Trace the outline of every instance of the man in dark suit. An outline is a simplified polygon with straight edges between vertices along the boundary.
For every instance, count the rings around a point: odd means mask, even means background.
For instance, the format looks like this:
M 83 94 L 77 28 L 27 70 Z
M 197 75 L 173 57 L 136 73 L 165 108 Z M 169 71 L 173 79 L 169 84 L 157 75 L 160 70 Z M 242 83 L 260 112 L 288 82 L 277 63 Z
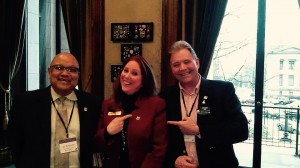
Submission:
M 167 118 L 169 126 L 169 145 L 166 158 L 166 168 L 176 167 L 193 168 L 199 167 L 202 168 L 234 168 L 238 167 L 238 161 L 235 155 L 232 144 L 240 142 L 248 138 L 248 123 L 246 118 L 241 109 L 241 105 L 236 94 L 233 86 L 231 82 L 209 80 L 202 78 L 198 72 L 200 65 L 198 57 L 192 47 L 186 41 L 177 41 L 171 46 L 170 53 L 170 65 L 173 74 L 179 83 L 170 87 L 160 93 L 160 96 L 166 100 L 167 108 Z
M 77 85 L 79 77 L 79 64 L 75 57 L 69 53 L 60 53 L 54 57 L 48 70 L 48 74 L 51 84 L 49 87 L 37 90 L 25 92 L 24 94 L 15 97 L 13 101 L 13 105 L 10 112 L 10 119 L 8 128 L 14 163 L 16 167 L 85 167 L 83 168 L 93 167 L 93 136 L 97 127 L 98 118 L 100 111 L 100 101 L 95 97 L 90 94 L 74 89 Z M 64 100 L 66 119 L 63 119 L 63 111 L 59 107 L 59 97 L 67 98 Z M 58 138 L 59 129 L 62 129 L 62 137 Z M 60 160 L 63 156 L 67 156 L 65 160 Z M 64 166 L 56 166 L 63 162 Z

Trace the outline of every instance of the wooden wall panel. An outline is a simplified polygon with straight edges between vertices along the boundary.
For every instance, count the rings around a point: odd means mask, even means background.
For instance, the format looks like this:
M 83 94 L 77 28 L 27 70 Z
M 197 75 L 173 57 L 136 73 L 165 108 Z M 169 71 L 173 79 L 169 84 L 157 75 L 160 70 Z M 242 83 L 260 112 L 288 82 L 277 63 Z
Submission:
M 161 72 L 161 89 L 163 89 L 170 85 L 174 84 L 176 80 L 175 80 L 170 69 L 169 62 L 169 57 L 168 50 L 173 43 L 178 40 L 182 40 L 182 7 L 183 3 L 182 0 L 163 0 L 163 16 L 162 23 L 163 21 L 162 50 Z

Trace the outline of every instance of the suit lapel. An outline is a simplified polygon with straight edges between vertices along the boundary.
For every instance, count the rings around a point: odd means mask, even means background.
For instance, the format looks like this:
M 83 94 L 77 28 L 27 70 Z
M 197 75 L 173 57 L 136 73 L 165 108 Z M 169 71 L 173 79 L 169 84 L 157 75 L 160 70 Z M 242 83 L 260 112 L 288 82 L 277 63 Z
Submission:
M 47 133 L 47 140 L 50 136 L 51 138 L 51 105 L 52 107 L 51 98 L 50 87 L 46 87 L 48 88 L 41 90 L 38 100 L 36 105 L 37 105 L 38 108 L 37 115 L 39 115 L 39 121 L 40 121 L 43 128 L 40 129 Z
M 83 112 L 88 110 L 87 107 L 84 107 L 86 103 L 85 102 L 85 101 L 82 97 L 82 96 L 78 90 L 75 90 L 75 93 L 77 98 L 78 110 L 79 117 L 80 127 L 80 131 L 83 127 L 82 128 L 82 124 L 84 120 L 84 114 Z
M 32 104 L 37 107 L 35 112 L 36 118 L 33 122 L 37 122 L 37 126 L 35 131 L 37 132 L 37 138 L 40 139 L 45 139 L 45 141 L 40 142 L 44 145 L 40 146 L 46 149 L 44 154 L 42 155 L 47 155 L 47 158 L 51 159 L 50 158 L 51 136 L 51 98 L 50 87 L 46 87 L 48 88 L 43 89 L 35 95 L 37 96 L 36 104 Z
M 209 91 L 209 81 L 202 77 L 201 78 L 200 90 L 199 94 L 198 109 L 201 109 L 204 104 L 204 106 L 208 104 L 207 99 L 210 97 L 209 94 L 210 96 Z
M 78 111 L 80 127 L 80 135 L 81 143 L 85 141 L 84 140 L 86 137 L 85 133 L 87 133 L 89 128 L 88 126 L 91 121 L 90 122 L 88 117 L 89 113 L 89 110 L 92 110 L 90 109 L 88 109 L 88 104 L 82 94 L 77 90 L 75 90 L 75 93 L 77 97 Z
M 173 113 L 175 114 L 170 114 L 170 120 L 178 121 L 182 120 L 181 113 L 180 95 L 180 89 L 178 85 L 175 86 L 177 87 L 174 87 L 172 91 L 171 91 L 169 96 L 171 101 L 169 102 L 174 105 L 171 105 L 172 109 L 169 110 Z

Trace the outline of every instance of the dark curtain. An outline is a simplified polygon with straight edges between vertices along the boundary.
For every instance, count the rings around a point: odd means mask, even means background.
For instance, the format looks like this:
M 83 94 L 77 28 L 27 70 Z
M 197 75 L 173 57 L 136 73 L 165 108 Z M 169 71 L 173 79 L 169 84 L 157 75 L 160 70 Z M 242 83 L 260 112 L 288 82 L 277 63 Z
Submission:
M 15 91 L 14 84 L 17 74 L 21 64 L 25 43 L 25 33 L 24 29 L 25 27 L 24 16 L 25 12 L 26 0 L 2 0 L 0 3 L 1 4 L 0 9 L 1 14 L 0 17 L 1 26 L 0 27 L 0 44 L 1 50 L 0 73 L 0 115 L 0 135 L 0 167 L 11 163 L 9 149 L 7 145 L 6 136 L 6 129 L 8 118 L 8 113 L 10 109 L 11 103 L 11 94 Z
M 86 27 L 86 1 L 78 0 L 61 0 L 62 11 L 68 40 L 70 51 L 77 59 L 80 65 L 82 71 L 82 57 L 84 57 L 85 53 L 85 39 L 86 35 L 85 31 Z M 82 83 L 82 79 L 83 75 L 80 75 L 78 85 L 79 89 L 82 90 L 84 89 Z
M 104 99 L 104 66 L 104 50 L 105 52 L 104 43 L 105 35 L 104 31 L 105 23 L 105 19 L 104 15 L 105 11 L 104 9 L 105 3 L 104 5 L 105 0 L 96 0 L 98 1 L 93 0 L 91 3 L 91 18 L 93 25 L 91 29 L 90 37 L 91 37 L 90 43 L 91 49 L 91 54 L 92 59 L 88 59 L 93 62 L 92 63 L 92 69 L 91 67 L 92 74 L 87 82 L 86 86 L 90 86 L 88 87 L 87 87 L 91 93 L 95 95 L 100 97 L 100 101 Z
M 104 81 L 104 14 L 104 0 L 91 1 L 73 0 L 61 0 L 62 10 L 65 25 L 70 51 L 72 53 L 76 56 L 79 62 L 80 66 L 80 70 L 79 89 L 93 94 L 100 97 L 101 101 L 103 99 Z
M 182 38 L 182 9 L 183 4 L 182 0 L 163 0 L 162 3 L 163 8 L 162 25 L 162 45 L 161 72 L 161 88 L 162 90 L 176 83 L 176 79 L 175 78 L 172 74 L 169 64 L 169 56 L 168 51 L 170 47 L 175 41 L 183 39 Z
M 215 45 L 221 26 L 226 7 L 227 3 L 227 0 L 186 0 L 186 15 L 185 17 L 186 21 L 185 23 L 186 29 L 185 33 L 186 41 L 190 43 L 194 48 L 200 60 L 200 67 L 199 71 L 202 76 L 206 77 L 210 66 L 214 50 Z
M 40 0 L 39 3 L 39 73 L 39 88 L 42 88 L 47 87 L 47 83 L 46 81 L 50 79 L 48 79 L 48 75 L 45 70 L 45 67 L 49 66 L 47 65 L 46 64 L 46 36 L 47 38 L 46 33 L 47 28 L 46 26 L 46 22 L 50 22 L 49 20 L 51 13 L 51 12 L 46 13 L 46 1 L 42 0 Z

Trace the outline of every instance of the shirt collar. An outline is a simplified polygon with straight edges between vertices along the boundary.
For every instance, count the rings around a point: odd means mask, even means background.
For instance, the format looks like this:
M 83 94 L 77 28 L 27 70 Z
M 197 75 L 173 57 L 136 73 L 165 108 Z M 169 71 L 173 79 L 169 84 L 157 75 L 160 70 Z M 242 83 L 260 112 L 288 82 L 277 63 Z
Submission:
M 77 101 L 78 100 L 76 95 L 74 91 L 72 91 L 69 95 L 65 96 L 68 100 L 73 101 Z M 61 97 L 62 96 L 57 93 L 55 91 L 52 87 L 51 85 L 51 94 L 53 101 L 54 101 Z
M 200 88 L 201 80 L 201 76 L 199 73 L 199 80 L 195 87 L 194 91 L 195 92 L 190 94 L 198 94 Z M 179 81 L 179 87 L 182 92 L 186 94 L 188 94 L 188 92 L 186 92 L 186 91 L 182 86 Z

